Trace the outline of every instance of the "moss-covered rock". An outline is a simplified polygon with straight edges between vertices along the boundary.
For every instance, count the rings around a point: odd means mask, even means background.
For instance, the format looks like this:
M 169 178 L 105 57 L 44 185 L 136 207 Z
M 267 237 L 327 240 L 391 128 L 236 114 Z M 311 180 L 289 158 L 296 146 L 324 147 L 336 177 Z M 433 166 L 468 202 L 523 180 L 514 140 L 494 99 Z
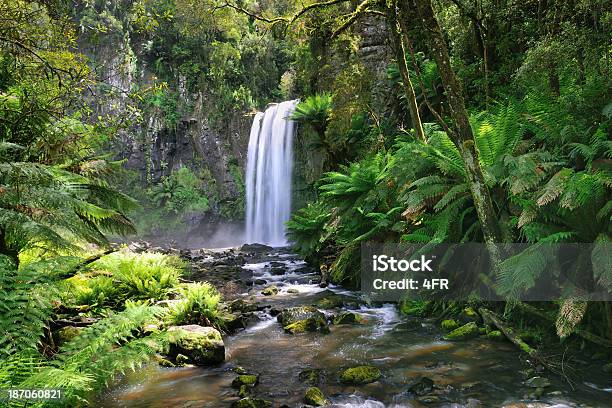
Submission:
M 261 294 L 265 296 L 271 296 L 276 295 L 279 291 L 278 287 L 276 285 L 272 285 L 265 288 L 261 291 Z
M 321 390 L 317 387 L 311 387 L 306 390 L 304 401 L 308 404 L 314 406 L 322 406 L 328 404 L 328 402 Z
M 326 296 L 316 301 L 315 304 L 318 307 L 322 309 L 330 309 L 342 307 L 344 305 L 344 301 L 342 296 L 335 294 Z
M 287 308 L 277 315 L 277 320 L 287 332 L 295 334 L 309 331 L 313 332 L 314 331 L 325 333 L 329 332 L 327 321 L 324 314 L 320 312 L 315 308 L 310 306 L 302 306 L 300 307 L 295 307 Z
M 272 403 L 268 401 L 258 398 L 246 397 L 232 403 L 232 408 L 267 408 L 272 407 Z
M 335 325 L 350 324 L 361 324 L 364 320 L 362 316 L 353 312 L 344 312 L 338 315 L 339 316 L 334 317 L 333 322 Z
M 185 325 L 183 326 L 173 326 L 168 329 L 170 349 L 169 356 L 175 357 L 181 354 L 187 356 L 190 363 L 198 365 L 206 365 L 222 363 L 225 359 L 225 350 L 223 341 L 220 332 L 211 327 L 205 327 L 197 325 Z
M 459 314 L 458 319 L 462 324 L 473 322 L 477 323 L 477 324 L 482 322 L 482 320 L 479 314 L 471 307 L 467 307 Z
M 316 317 L 312 317 L 306 319 L 297 321 L 290 324 L 286 326 L 284 326 L 284 330 L 289 333 L 294 334 L 309 332 L 329 333 L 330 331 L 325 318 Z
M 445 336 L 444 335 L 444 339 L 450 341 L 456 341 L 469 339 L 478 336 L 479 332 L 477 324 L 474 322 L 470 322 L 452 331 Z
M 56 335 L 58 346 L 64 344 L 72 340 L 79 335 L 83 328 L 84 327 L 69 326 L 65 326 L 56 331 Z
M 245 398 L 249 396 L 249 390 L 250 388 L 246 385 L 241 385 L 239 389 L 238 396 L 241 398 Z
M 238 375 L 232 382 L 232 386 L 236 388 L 240 388 L 241 386 L 245 385 L 249 387 L 252 387 L 256 385 L 258 381 L 258 376 L 253 374 L 241 374 L 243 375 Z
M 356 385 L 371 383 L 377 381 L 381 376 L 381 372 L 378 368 L 371 366 L 358 366 L 356 367 L 348 368 L 341 373 L 340 377 L 340 381 L 344 383 Z
M 302 382 L 311 385 L 319 384 L 321 380 L 322 375 L 321 370 L 315 369 L 306 369 L 308 370 L 301 371 L 298 376 L 298 379 Z
M 453 319 L 446 319 L 441 322 L 441 328 L 446 331 L 448 332 L 452 331 L 456 329 L 461 326 Z
M 490 340 L 497 341 L 505 341 L 506 338 L 505 337 L 501 331 L 497 330 L 490 330 L 492 331 L 488 331 L 484 337 Z

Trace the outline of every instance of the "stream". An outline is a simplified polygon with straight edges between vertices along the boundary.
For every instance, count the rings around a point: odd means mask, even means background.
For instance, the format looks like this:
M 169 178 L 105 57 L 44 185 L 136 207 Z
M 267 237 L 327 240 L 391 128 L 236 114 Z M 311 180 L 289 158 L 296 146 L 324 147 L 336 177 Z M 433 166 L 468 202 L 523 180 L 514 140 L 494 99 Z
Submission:
M 332 286 L 321 288 L 318 284 L 319 276 L 298 257 L 281 248 L 272 251 L 240 255 L 241 274 L 252 275 L 251 285 L 238 290 L 232 297 L 254 300 L 258 306 L 246 328 L 233 335 L 224 336 L 226 351 L 226 363 L 216 367 L 165 368 L 152 364 L 127 375 L 116 385 L 100 396 L 97 406 L 106 408 L 129 407 L 228 407 L 238 399 L 236 389 L 231 386 L 237 366 L 261 376 L 251 395 L 273 402 L 274 407 L 302 407 L 307 384 L 300 380 L 300 372 L 309 369 L 320 370 L 320 381 L 318 385 L 334 407 L 513 407 L 612 407 L 612 379 L 598 369 L 602 363 L 584 358 L 579 367 L 591 367 L 588 380 L 575 381 L 573 392 L 565 379 L 549 373 L 543 373 L 551 382 L 537 401 L 525 381 L 537 374 L 528 372 L 529 366 L 511 343 L 477 339 L 461 342 L 448 342 L 441 340 L 443 333 L 434 321 L 410 319 L 399 315 L 393 304 L 367 305 L 356 293 Z M 364 323 L 356 325 L 330 325 L 331 334 L 311 333 L 293 335 L 285 333 L 275 316 L 282 308 L 300 305 L 317 305 L 322 312 L 330 316 L 342 310 L 350 310 L 364 317 Z M 342 385 L 337 378 L 342 369 L 359 365 L 374 365 L 383 372 L 380 381 L 361 386 Z M 433 380 L 434 389 L 420 395 L 408 392 L 409 385 L 421 376 Z M 200 265 L 212 265 L 229 252 L 211 251 L 195 262 Z M 263 296 L 260 291 L 271 284 L 276 284 L 280 292 L 273 296 Z M 282 275 L 270 273 L 281 265 L 286 272 Z M 220 278 L 228 280 L 227 267 Z M 221 266 L 206 269 L 219 271 L 225 268 Z

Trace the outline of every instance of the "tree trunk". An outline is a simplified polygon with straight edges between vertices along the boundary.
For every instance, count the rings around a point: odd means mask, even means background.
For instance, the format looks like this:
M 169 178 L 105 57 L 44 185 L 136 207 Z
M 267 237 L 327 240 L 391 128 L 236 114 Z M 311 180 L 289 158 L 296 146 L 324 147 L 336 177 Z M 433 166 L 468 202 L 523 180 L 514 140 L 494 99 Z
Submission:
M 496 264 L 499 259 L 499 254 L 495 243 L 501 242 L 501 235 L 499 223 L 494 210 L 490 193 L 486 185 L 475 146 L 474 137 L 470 124 L 463 96 L 463 90 L 451 66 L 448 50 L 441 30 L 431 4 L 431 0 L 415 0 L 420 20 L 428 39 L 430 50 L 433 55 L 440 73 L 442 83 L 445 91 L 451 117 L 451 132 L 449 136 L 457 146 L 462 156 L 472 196 L 485 241 L 490 249 L 493 263 Z M 404 7 L 408 7 L 407 2 L 399 2 Z
M 395 1 L 387 9 L 387 20 L 391 43 L 395 54 L 400 73 L 402 78 L 402 82 L 406 99 L 408 102 L 411 119 L 418 139 L 426 142 L 426 138 L 424 132 L 414 89 L 410 77 L 406 59 L 406 54 L 405 45 L 400 34 L 402 29 L 399 24 L 398 16 Z M 406 35 L 407 33 L 402 33 Z

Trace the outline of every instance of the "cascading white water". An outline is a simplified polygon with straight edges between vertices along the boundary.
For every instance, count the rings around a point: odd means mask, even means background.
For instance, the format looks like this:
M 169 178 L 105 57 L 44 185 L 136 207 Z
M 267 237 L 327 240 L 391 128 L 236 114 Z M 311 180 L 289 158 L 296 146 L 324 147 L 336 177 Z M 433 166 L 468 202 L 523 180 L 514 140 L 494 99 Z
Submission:
M 289 220 L 291 207 L 291 186 L 293 159 L 293 139 L 295 128 L 295 123 L 288 119 L 298 102 L 296 99 L 269 106 L 264 113 L 257 113 L 252 124 L 248 148 L 246 179 L 246 242 L 251 243 L 262 243 L 274 246 L 281 246 L 286 245 L 285 228 L 285 222 Z

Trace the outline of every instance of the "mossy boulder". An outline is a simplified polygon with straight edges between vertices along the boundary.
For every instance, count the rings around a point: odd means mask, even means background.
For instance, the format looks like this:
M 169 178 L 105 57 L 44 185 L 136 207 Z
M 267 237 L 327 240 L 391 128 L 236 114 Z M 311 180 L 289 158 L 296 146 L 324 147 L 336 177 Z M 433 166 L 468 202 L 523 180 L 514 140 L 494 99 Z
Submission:
M 434 388 L 434 381 L 427 377 L 420 377 L 411 383 L 408 388 L 408 392 L 420 396 L 426 395 L 432 392 Z
M 497 330 L 490 330 L 492 331 L 488 331 L 484 337 L 490 340 L 497 341 L 505 341 L 506 338 L 505 337 L 501 331 Z
M 315 317 L 297 321 L 286 326 L 284 326 L 284 330 L 289 333 L 294 334 L 309 332 L 329 333 L 329 328 L 326 321 L 324 317 L 322 319 L 318 317 Z
M 371 366 L 358 366 L 356 367 L 348 368 L 341 373 L 340 377 L 340 381 L 343 383 L 357 385 L 366 384 L 374 382 L 381 378 L 381 372 L 378 368 Z
M 344 312 L 338 315 L 339 316 L 334 317 L 333 322 L 335 325 L 352 324 L 361 324 L 364 320 L 362 316 L 353 312 Z
M 327 405 L 328 402 L 321 390 L 317 387 L 311 387 L 306 390 L 304 401 L 308 404 L 314 406 L 320 406 Z
M 446 319 L 441 322 L 441 328 L 447 332 L 450 332 L 456 329 L 461 326 L 453 319 Z
M 343 297 L 339 295 L 334 294 L 332 295 L 326 296 L 316 301 L 315 304 L 318 307 L 322 309 L 332 309 L 342 307 L 344 303 Z
M 298 379 L 302 382 L 311 385 L 319 384 L 321 380 L 322 375 L 321 370 L 315 369 L 306 369 L 308 370 L 301 371 L 298 376 Z
M 243 299 L 236 299 L 230 303 L 228 309 L 229 307 L 230 312 L 239 312 L 244 314 L 245 313 L 253 312 L 257 310 L 257 305 L 254 303 L 247 301 Z
M 268 401 L 258 398 L 246 397 L 232 403 L 231 408 L 267 408 L 272 407 L 272 403 Z
M 271 296 L 276 295 L 279 291 L 278 287 L 276 285 L 272 285 L 265 288 L 261 291 L 261 294 L 265 296 Z
M 181 326 L 173 326 L 168 329 L 170 347 L 168 356 L 175 357 L 181 354 L 187 356 L 190 363 L 198 365 L 208 365 L 222 363 L 225 359 L 225 348 L 220 332 L 211 327 L 205 327 L 197 325 L 185 325 Z
M 453 341 L 457 341 L 469 339 L 475 337 L 479 335 L 479 330 L 477 324 L 474 322 L 470 322 L 452 331 L 445 336 L 444 335 L 444 340 Z
M 83 327 L 69 326 L 65 326 L 56 331 L 56 335 L 58 346 L 64 344 L 72 340 L 79 335 L 84 328 Z
M 245 385 L 249 387 L 252 387 L 256 385 L 258 381 L 258 376 L 254 374 L 241 374 L 236 377 L 232 382 L 232 386 L 236 388 L 240 388 L 241 386 Z
M 249 396 L 249 390 L 250 388 L 246 385 L 242 385 L 239 389 L 238 396 L 241 398 L 245 398 Z
M 462 324 L 473 322 L 477 323 L 477 324 L 482 322 L 482 319 L 480 315 L 471 307 L 467 307 L 459 314 L 458 319 Z
M 294 334 L 305 332 L 317 332 L 328 333 L 329 331 L 325 315 L 312 306 L 301 306 L 299 307 L 293 307 L 285 309 L 277 315 L 277 320 L 283 327 L 285 331 Z

